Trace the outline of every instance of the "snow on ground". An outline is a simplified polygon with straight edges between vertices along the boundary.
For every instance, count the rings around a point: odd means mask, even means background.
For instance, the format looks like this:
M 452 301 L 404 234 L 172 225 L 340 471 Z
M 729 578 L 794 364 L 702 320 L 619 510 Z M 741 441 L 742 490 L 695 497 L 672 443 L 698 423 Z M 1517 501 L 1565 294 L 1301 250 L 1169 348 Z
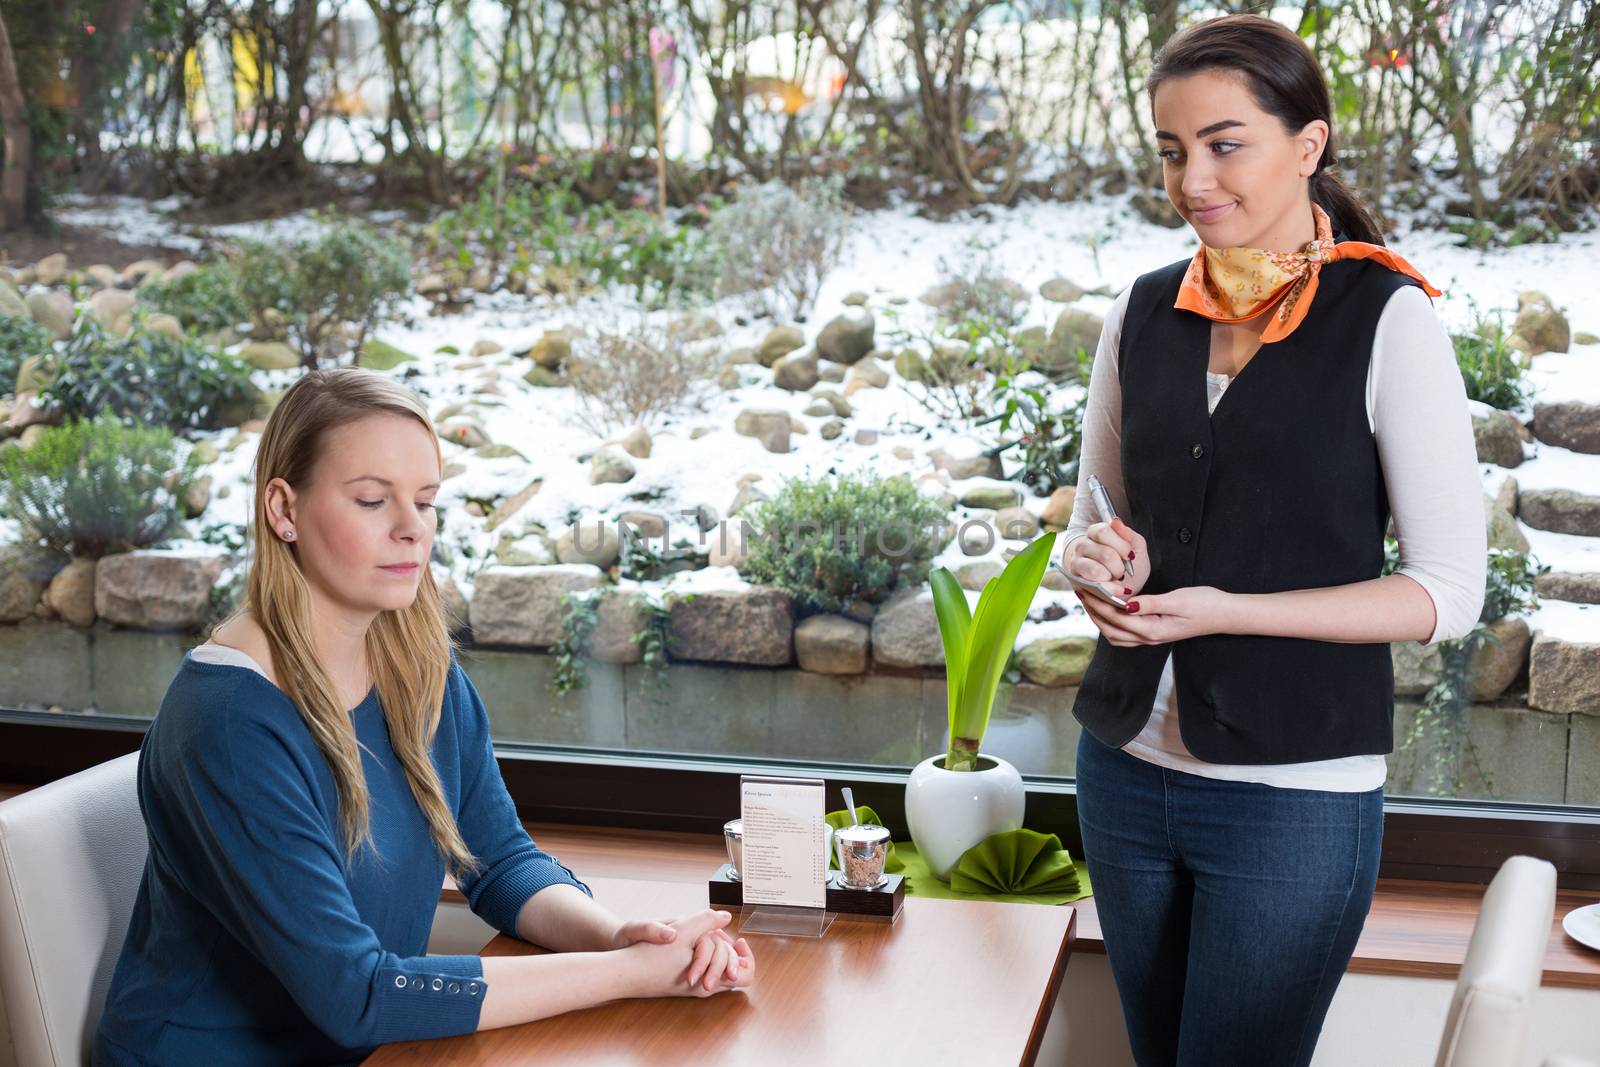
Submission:
M 886 389 L 865 389 L 849 397 L 854 412 L 838 440 L 824 441 L 818 432 L 825 419 L 800 414 L 813 397 L 776 388 L 761 367 L 741 367 L 742 386 L 726 392 L 708 383 L 695 402 L 653 427 L 654 451 L 628 483 L 591 486 L 586 459 L 605 439 L 583 425 L 572 389 L 532 389 L 521 380 L 529 364 L 510 355 L 529 346 L 546 330 L 611 328 L 640 317 L 627 297 L 612 291 L 568 302 L 494 294 L 477 297 L 463 313 L 434 316 L 427 301 L 417 297 L 401 319 L 377 330 L 378 338 L 418 357 L 408 382 L 426 397 L 431 411 L 469 402 L 493 442 L 514 447 L 525 458 L 485 459 L 449 443 L 446 458 L 466 468 L 443 484 L 441 541 L 455 550 L 450 572 L 467 591 L 500 536 L 462 510 L 468 499 L 500 499 L 541 478 L 543 487 L 508 525 L 514 534 L 535 522 L 557 537 L 574 518 L 648 509 L 670 520 L 669 542 L 707 543 L 686 512 L 707 503 L 725 514 L 743 475 L 754 474 L 770 496 L 785 479 L 826 473 L 927 474 L 929 452 L 966 428 L 941 424 L 897 376 Z M 951 274 L 970 275 L 986 264 L 1035 292 L 1043 281 L 1061 274 L 1088 289 L 1117 293 L 1146 271 L 1193 254 L 1193 234 L 1146 223 L 1118 199 L 1032 204 L 946 220 L 921 219 L 905 206 L 857 214 L 838 266 L 825 281 L 805 329 L 809 337 L 844 308 L 847 294 L 864 291 L 877 320 L 879 348 L 888 348 L 893 316 L 908 329 L 932 326 L 932 313 L 916 297 Z M 1475 314 L 1500 310 L 1510 325 L 1521 290 L 1541 289 L 1567 312 L 1574 332 L 1600 333 L 1600 301 L 1595 301 L 1600 230 L 1566 235 L 1558 242 L 1484 252 L 1458 247 L 1453 233 L 1402 226 L 1394 245 L 1447 294 L 1436 305 L 1451 330 L 1465 329 Z M 174 223 L 171 202 L 74 200 L 58 215 L 65 224 L 110 226 L 127 239 L 195 250 L 216 238 L 295 239 L 315 231 L 310 215 L 203 230 Z M 1530 376 L 1536 401 L 1600 400 L 1600 345 L 1536 357 Z M 1511 473 L 1523 488 L 1565 487 L 1600 494 L 1600 459 L 1538 444 L 1527 447 L 1530 460 Z M 246 523 L 250 506 L 249 467 L 256 439 L 248 438 L 210 468 L 215 484 L 205 522 Z M 745 408 L 778 408 L 796 415 L 810 432 L 793 437 L 793 452 L 777 456 L 733 430 L 735 416 Z M 1072 594 L 1043 590 L 1021 639 L 1094 633 Z M 1537 558 L 1559 570 L 1600 571 L 1600 540 L 1525 529 Z M 1537 629 L 1600 641 L 1600 610 L 1548 602 L 1533 620 Z M 724 349 L 756 344 L 771 325 L 763 320 L 737 325 L 738 307 L 726 302 L 707 308 L 725 327 Z M 737 587 L 738 575 L 727 567 L 676 575 L 664 585 L 677 590 Z M 954 567 L 978 559 L 1003 560 L 1008 544 L 1000 540 L 986 557 L 966 557 L 953 544 L 936 562 Z M 1050 326 L 1061 307 L 1033 296 L 1025 325 Z M 480 339 L 498 341 L 507 351 L 477 361 L 465 355 Z M 1077 305 L 1102 314 L 1113 297 L 1085 296 Z M 1492 493 L 1507 472 L 1487 466 L 1484 487 Z M 1039 622 L 1048 603 L 1067 610 L 1064 618 Z M 854 443 L 858 428 L 879 431 L 873 444 Z M 230 430 L 215 437 L 220 449 L 237 436 Z M 958 523 L 975 515 L 960 508 L 951 517 Z

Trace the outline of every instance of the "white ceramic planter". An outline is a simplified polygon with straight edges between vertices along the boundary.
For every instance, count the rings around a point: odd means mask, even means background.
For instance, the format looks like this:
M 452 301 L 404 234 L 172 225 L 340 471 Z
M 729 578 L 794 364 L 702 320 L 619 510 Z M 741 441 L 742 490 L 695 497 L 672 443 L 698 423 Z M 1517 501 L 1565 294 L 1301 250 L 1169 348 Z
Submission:
M 980 753 L 978 771 L 952 772 L 944 769 L 944 754 L 924 760 L 914 768 L 908 780 L 905 807 L 908 826 L 916 848 L 936 877 L 945 881 L 962 854 L 991 835 L 1022 828 L 1025 808 L 1025 787 L 1019 772 L 1006 760 Z

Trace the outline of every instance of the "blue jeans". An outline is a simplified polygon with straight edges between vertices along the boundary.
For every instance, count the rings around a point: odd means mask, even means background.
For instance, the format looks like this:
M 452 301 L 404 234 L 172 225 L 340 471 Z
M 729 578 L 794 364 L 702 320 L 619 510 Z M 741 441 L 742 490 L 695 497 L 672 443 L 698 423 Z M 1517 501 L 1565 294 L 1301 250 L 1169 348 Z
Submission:
M 1382 788 L 1362 793 L 1337 793 L 1215 780 L 1160 767 L 1099 742 L 1085 732 L 1080 739 L 1077 764 L 1078 814 L 1097 909 L 1135 1060 L 1142 1067 L 1287 1067 L 1309 1064 L 1331 999 L 1357 943 L 1375 888 L 1382 834 Z

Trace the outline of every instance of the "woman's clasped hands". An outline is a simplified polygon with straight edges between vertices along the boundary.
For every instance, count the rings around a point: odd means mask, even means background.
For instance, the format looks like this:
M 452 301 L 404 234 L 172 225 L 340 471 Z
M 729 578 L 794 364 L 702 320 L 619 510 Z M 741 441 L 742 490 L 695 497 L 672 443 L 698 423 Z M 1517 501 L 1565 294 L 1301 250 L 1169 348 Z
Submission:
M 752 984 L 757 969 L 754 956 L 745 938 L 733 939 L 725 929 L 732 919 L 730 912 L 708 909 L 667 921 L 627 920 L 618 927 L 614 947 L 632 955 L 641 988 L 637 996 L 685 996 L 706 997 Z
M 1095 595 L 1075 590 L 1088 615 L 1109 643 L 1119 646 L 1159 645 L 1213 633 L 1226 632 L 1222 617 L 1230 602 L 1230 595 L 1213 587 L 1186 587 L 1162 594 L 1140 595 L 1150 575 L 1150 557 L 1146 539 L 1118 517 L 1107 523 L 1092 524 L 1085 535 L 1070 542 L 1062 565 L 1071 573 L 1086 580 L 1107 583 L 1129 601 L 1122 609 Z

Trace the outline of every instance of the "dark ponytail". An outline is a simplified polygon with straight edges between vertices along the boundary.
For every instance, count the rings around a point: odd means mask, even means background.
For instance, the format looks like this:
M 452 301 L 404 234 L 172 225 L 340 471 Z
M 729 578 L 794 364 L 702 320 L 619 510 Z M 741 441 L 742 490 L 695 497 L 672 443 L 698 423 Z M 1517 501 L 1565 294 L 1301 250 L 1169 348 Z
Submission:
M 1173 36 L 1157 53 L 1147 87 L 1152 100 L 1162 81 L 1223 69 L 1242 76 L 1261 110 L 1277 117 L 1292 134 L 1318 118 L 1329 124 L 1329 135 L 1317 169 L 1309 181 L 1310 198 L 1328 214 L 1335 234 L 1341 238 L 1383 245 L 1380 227 L 1362 198 L 1338 176 L 1329 91 L 1319 65 L 1308 47 L 1292 30 L 1267 17 L 1240 14 L 1213 18 L 1190 27 Z

